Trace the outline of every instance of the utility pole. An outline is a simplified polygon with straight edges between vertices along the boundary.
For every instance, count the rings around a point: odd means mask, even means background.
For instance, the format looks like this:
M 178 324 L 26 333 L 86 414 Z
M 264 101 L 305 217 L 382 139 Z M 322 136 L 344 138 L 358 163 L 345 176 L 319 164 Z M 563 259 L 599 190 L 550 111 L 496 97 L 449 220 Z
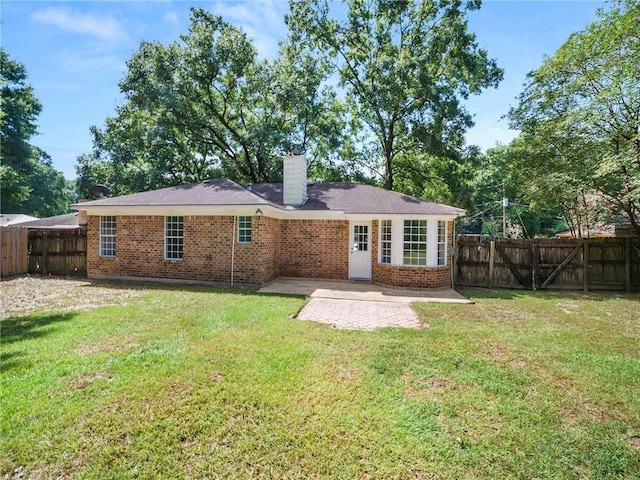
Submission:
M 502 191 L 503 195 L 502 204 L 502 212 L 503 230 L 502 228 L 503 234 L 503 238 L 506 238 L 506 208 L 508 205 L 508 199 L 505 194 L 505 185 L 503 181 L 502 186 Z

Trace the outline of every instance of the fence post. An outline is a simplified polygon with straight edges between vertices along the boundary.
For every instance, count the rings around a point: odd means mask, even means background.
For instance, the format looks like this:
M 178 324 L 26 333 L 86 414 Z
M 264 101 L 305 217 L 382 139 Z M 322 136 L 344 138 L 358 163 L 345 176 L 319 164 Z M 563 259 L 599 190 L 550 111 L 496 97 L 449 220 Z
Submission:
M 457 263 L 458 252 L 460 248 L 460 240 L 458 237 L 454 243 L 453 251 L 451 256 L 452 260 L 452 284 L 453 282 L 452 288 L 454 288 L 457 283 L 458 275 L 457 267 L 458 269 L 458 261 Z
M 490 289 L 493 285 L 494 272 L 495 250 L 495 240 L 492 239 L 490 243 L 489 267 L 489 272 L 488 285 Z
M 531 267 L 532 271 L 531 272 L 532 290 L 535 291 L 537 290 L 538 267 L 539 261 L 538 257 L 537 246 L 534 239 L 532 240 L 531 249 Z
M 631 292 L 631 256 L 632 252 L 631 245 L 631 238 L 625 238 L 625 292 Z
M 589 289 L 589 243 L 588 238 L 583 238 L 583 291 L 588 293 Z
M 43 235 L 41 239 L 42 249 L 42 274 L 45 275 L 48 273 L 48 247 L 49 237 L 48 235 L 45 242 L 45 236 Z

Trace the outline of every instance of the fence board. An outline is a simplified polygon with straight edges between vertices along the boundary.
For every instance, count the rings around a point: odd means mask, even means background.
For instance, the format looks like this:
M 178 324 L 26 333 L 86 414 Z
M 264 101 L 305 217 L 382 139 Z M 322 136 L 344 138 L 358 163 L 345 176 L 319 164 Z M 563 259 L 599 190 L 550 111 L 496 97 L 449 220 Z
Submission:
M 87 241 L 85 228 L 76 229 L 29 229 L 29 273 L 85 276 L 87 271 L 86 260 Z
M 599 289 L 629 291 L 640 291 L 640 239 L 632 238 L 551 239 L 536 239 L 532 240 L 470 237 L 462 236 L 458 238 L 456 266 L 456 284 L 462 286 L 489 286 L 513 288 L 542 289 L 573 289 L 580 290 Z M 490 255 L 493 247 L 499 255 Z
M 0 269 L 0 276 L 4 277 L 18 275 L 27 273 L 28 269 L 28 230 L 23 227 L 0 227 L 0 244 L 2 259 Z

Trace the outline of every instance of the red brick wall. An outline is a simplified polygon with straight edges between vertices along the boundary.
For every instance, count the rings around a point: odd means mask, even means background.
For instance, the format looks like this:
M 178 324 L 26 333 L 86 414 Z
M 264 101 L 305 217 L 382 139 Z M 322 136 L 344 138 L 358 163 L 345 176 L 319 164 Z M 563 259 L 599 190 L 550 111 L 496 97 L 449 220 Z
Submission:
M 99 256 L 99 216 L 89 216 L 88 221 L 88 276 L 130 276 L 179 279 L 226 283 L 231 283 L 231 251 L 233 236 L 233 216 L 184 216 L 184 255 L 182 260 L 164 260 L 164 216 L 116 216 L 117 257 L 105 258 Z M 349 263 L 349 222 L 334 220 L 278 220 L 273 218 L 253 216 L 252 221 L 252 244 L 235 244 L 234 284 L 252 284 L 261 285 L 281 276 L 313 278 L 348 279 Z M 378 221 L 372 221 L 372 281 L 399 286 L 436 288 L 450 285 L 450 267 L 411 267 L 383 265 L 378 263 Z M 449 246 L 452 245 L 452 222 L 449 226 Z
M 315 278 L 348 279 L 349 243 L 349 222 L 336 220 L 282 220 L 281 225 L 281 263 L 280 272 L 282 276 Z
M 389 265 L 379 263 L 378 247 L 379 239 L 379 222 L 374 220 L 372 223 L 372 281 L 379 283 L 397 286 L 416 288 L 438 288 L 451 286 L 451 267 L 448 259 L 448 266 L 442 267 L 420 267 Z M 453 232 L 453 223 L 448 221 L 448 247 L 452 246 Z
M 260 251 L 261 284 L 263 284 L 280 277 L 281 252 L 281 222 L 276 219 L 268 217 L 254 217 L 253 230 L 253 240 L 259 245 Z
M 164 216 L 116 216 L 116 258 L 99 257 L 99 216 L 90 216 L 88 227 L 88 275 L 132 276 L 179 279 L 231 283 L 231 248 L 233 240 L 233 216 L 184 216 L 184 252 L 182 260 L 164 260 Z M 263 240 L 262 218 L 253 217 L 252 244 L 235 244 L 234 283 L 255 284 L 263 284 L 264 269 L 260 259 L 263 255 L 263 243 L 267 244 L 265 248 L 273 248 L 273 242 Z

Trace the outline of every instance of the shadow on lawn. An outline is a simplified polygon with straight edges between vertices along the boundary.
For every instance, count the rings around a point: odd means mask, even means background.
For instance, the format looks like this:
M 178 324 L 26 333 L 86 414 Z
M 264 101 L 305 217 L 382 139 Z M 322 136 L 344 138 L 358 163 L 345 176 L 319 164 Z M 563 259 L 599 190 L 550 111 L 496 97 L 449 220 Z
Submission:
M 506 289 L 484 288 L 459 288 L 458 291 L 463 295 L 470 299 L 497 299 L 512 300 L 526 298 L 533 298 L 553 300 L 564 299 L 602 301 L 614 298 L 621 298 L 638 300 L 640 297 L 639 293 L 630 293 L 607 291 L 599 291 L 586 293 L 581 291 L 561 291 L 541 290 L 533 291 L 531 290 L 517 289 L 510 290 Z
M 62 322 L 67 322 L 75 317 L 76 313 L 55 313 L 55 314 L 31 316 L 16 317 L 4 320 L 0 324 L 0 345 L 4 349 L 0 354 L 0 370 L 4 372 L 13 369 L 28 367 L 28 361 L 24 359 L 27 357 L 23 351 L 12 348 L 11 351 L 3 351 L 10 344 L 41 338 L 53 333 L 60 328 Z
M 46 315 L 36 315 L 10 318 L 2 321 L 0 326 L 1 330 L 0 341 L 1 344 L 9 344 L 43 337 L 56 331 L 59 323 L 68 321 L 74 318 L 78 314 L 75 312 L 70 312 L 66 313 L 54 313 Z
M 227 283 L 220 282 L 196 283 L 173 283 L 170 281 L 155 281 L 142 280 L 138 281 L 126 280 L 120 280 L 82 279 L 88 283 L 82 287 L 87 289 L 96 288 L 108 288 L 116 290 L 147 290 L 156 292 L 169 291 L 180 291 L 194 293 L 208 292 L 213 293 L 233 294 L 243 296 L 299 298 L 304 298 L 306 295 L 300 294 L 263 293 L 258 291 L 260 287 L 256 286 L 239 285 L 232 287 Z

